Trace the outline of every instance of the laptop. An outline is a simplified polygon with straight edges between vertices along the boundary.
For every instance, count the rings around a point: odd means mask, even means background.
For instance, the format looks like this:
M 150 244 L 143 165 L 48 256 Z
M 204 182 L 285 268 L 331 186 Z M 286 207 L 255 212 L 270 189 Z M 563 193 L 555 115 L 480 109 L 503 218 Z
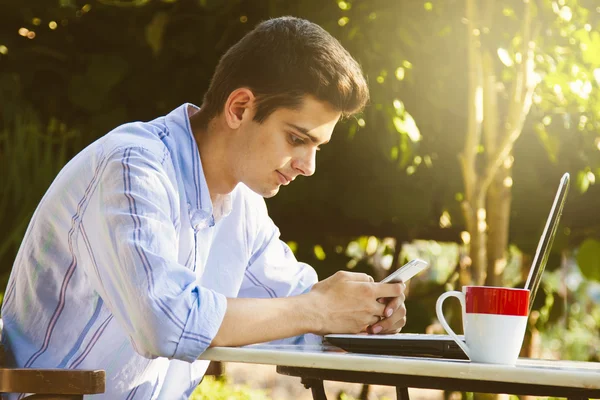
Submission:
M 362 334 L 333 334 L 325 335 L 325 340 L 329 343 L 350 352 L 377 354 L 405 356 L 445 358 L 456 359 L 469 359 L 466 355 L 449 335 L 437 334 L 411 334 L 403 333 L 386 335 Z M 569 187 L 570 176 L 566 172 L 562 177 L 534 257 L 525 286 L 525 288 L 530 290 L 530 312 L 541 281 L 542 276 L 557 230 Z

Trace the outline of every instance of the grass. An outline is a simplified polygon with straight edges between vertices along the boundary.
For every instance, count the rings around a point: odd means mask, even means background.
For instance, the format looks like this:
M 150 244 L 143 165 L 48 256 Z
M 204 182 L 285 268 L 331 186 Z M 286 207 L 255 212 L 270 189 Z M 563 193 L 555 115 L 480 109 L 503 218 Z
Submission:
M 206 376 L 202 382 L 192 394 L 189 400 L 271 400 L 266 391 L 264 390 L 252 389 L 245 385 L 234 385 L 230 384 L 225 376 L 216 377 L 212 376 Z

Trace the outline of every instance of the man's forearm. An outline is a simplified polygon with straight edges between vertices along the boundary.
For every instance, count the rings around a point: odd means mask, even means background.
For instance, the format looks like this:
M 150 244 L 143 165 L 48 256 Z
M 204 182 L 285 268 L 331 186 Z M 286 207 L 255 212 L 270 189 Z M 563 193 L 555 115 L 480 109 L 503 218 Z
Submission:
M 211 347 L 218 346 L 237 346 L 270 341 L 319 331 L 320 324 L 316 306 L 312 303 L 310 293 L 297 296 L 285 298 L 264 299 L 248 298 L 228 298 L 227 311 L 217 334 L 211 343 Z

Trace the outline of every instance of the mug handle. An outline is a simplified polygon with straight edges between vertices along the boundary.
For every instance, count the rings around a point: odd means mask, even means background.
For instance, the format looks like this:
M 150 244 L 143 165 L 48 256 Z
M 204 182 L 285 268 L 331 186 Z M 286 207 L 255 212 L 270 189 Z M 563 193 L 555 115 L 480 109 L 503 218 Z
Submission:
M 462 317 L 464 318 L 465 311 L 466 307 L 465 296 L 462 292 L 458 291 L 450 291 L 442 294 L 438 299 L 436 303 L 436 312 L 438 319 L 444 328 L 447 332 L 455 341 L 458 345 L 465 353 L 470 359 L 470 350 L 466 343 L 458 337 L 454 331 L 450 327 L 446 321 L 442 309 L 442 305 L 444 301 L 449 297 L 454 297 L 458 298 L 461 304 L 462 310 Z

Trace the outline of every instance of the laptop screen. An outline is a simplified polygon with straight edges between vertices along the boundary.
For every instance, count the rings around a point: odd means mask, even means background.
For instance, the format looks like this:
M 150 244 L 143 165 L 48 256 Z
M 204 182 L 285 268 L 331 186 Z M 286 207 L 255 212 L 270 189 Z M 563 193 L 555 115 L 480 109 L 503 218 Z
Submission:
M 568 193 L 570 177 L 566 172 L 561 179 L 558 190 L 555 196 L 553 204 L 537 248 L 532 265 L 524 288 L 530 290 L 530 300 L 529 313 L 531 311 L 537 291 L 539 287 L 544 269 L 546 265 L 557 230 L 565 201 Z

